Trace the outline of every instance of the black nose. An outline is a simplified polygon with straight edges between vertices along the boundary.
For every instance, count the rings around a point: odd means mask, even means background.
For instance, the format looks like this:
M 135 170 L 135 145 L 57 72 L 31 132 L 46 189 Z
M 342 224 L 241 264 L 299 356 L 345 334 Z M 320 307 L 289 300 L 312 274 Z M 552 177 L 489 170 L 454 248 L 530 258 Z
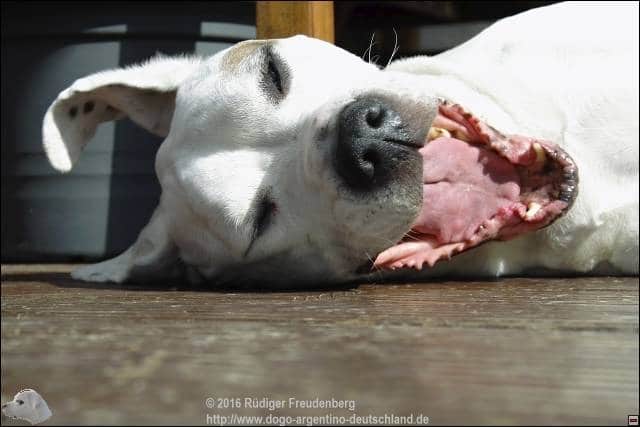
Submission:
M 394 162 L 410 155 L 415 155 L 416 144 L 409 136 L 399 113 L 393 109 L 390 103 L 379 97 L 362 97 L 348 104 L 340 113 L 338 120 L 338 138 L 335 150 L 334 166 L 338 174 L 348 186 L 356 190 L 367 191 L 386 184 L 392 175 Z

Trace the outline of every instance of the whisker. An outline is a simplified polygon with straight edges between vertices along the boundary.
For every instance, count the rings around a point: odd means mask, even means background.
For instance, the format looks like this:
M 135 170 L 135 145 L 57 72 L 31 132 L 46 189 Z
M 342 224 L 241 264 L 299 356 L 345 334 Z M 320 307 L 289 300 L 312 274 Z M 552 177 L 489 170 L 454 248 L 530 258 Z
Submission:
M 385 68 L 388 67 L 392 60 L 394 56 L 398 51 L 399 50 L 398 39 L 398 35 L 394 27 L 393 30 L 395 37 L 394 47 L 389 59 L 385 67 Z
M 372 48 L 375 43 L 374 40 L 375 36 L 375 32 L 373 32 L 372 35 L 369 46 L 368 47 L 365 51 L 362 56 L 363 61 L 366 54 L 367 55 L 368 53 L 368 62 L 371 63 L 371 52 Z
M 407 239 L 407 238 L 412 240 L 415 241 L 421 241 L 424 239 L 420 239 L 419 236 L 416 236 L 412 234 L 413 232 L 413 230 L 408 231 L 410 232 L 405 233 L 405 234 L 401 240 Z
M 375 260 L 371 257 L 367 251 L 365 251 L 365 254 L 371 263 L 372 265 L 372 269 L 371 271 L 378 275 L 380 281 L 383 281 L 383 276 L 382 272 L 383 272 L 381 268 L 375 265 Z

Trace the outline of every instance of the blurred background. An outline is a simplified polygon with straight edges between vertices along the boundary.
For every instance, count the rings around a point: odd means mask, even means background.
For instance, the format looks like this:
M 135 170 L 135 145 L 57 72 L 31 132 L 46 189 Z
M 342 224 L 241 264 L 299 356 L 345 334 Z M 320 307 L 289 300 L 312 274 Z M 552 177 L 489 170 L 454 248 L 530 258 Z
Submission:
M 41 126 L 44 113 L 57 94 L 79 78 L 98 71 L 140 62 L 160 52 L 168 55 L 189 52 L 201 55 L 211 55 L 242 40 L 255 38 L 256 2 L 47 2 L 2 2 L 1 89 L 2 98 L 1 141 L 1 252 L 2 262 L 57 261 L 89 261 L 113 256 L 128 247 L 148 220 L 159 199 L 160 189 L 153 169 L 155 153 L 161 141 L 126 120 L 102 125 L 72 172 L 65 175 L 58 174 L 49 166 L 41 146 Z M 411 1 L 384 2 L 347 1 L 334 3 L 336 44 L 360 56 L 366 52 L 372 40 L 371 59 L 383 67 L 398 44 L 395 58 L 420 54 L 435 54 L 464 42 L 500 18 L 554 2 L 534 1 L 415 2 Z

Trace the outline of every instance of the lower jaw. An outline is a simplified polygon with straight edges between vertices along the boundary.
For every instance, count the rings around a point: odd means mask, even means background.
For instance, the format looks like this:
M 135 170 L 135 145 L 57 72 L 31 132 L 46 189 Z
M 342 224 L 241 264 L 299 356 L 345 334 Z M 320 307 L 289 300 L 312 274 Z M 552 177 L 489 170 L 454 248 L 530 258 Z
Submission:
M 458 105 L 445 103 L 439 106 L 439 113 L 434 121 L 426 145 L 419 150 L 423 157 L 423 207 L 411 230 L 395 245 L 379 253 L 373 267 L 384 269 L 413 268 L 419 270 L 491 240 L 507 240 L 548 226 L 569 210 L 577 194 L 578 173 L 575 164 L 569 155 L 552 142 L 520 135 L 504 135 L 478 119 Z

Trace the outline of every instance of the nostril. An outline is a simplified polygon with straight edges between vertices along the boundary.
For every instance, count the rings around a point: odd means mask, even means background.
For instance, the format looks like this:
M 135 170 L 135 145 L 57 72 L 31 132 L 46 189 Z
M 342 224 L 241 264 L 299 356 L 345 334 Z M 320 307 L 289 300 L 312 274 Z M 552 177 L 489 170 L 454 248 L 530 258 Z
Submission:
M 380 105 L 373 105 L 368 108 L 366 114 L 366 121 L 369 126 L 373 128 L 377 128 L 381 125 L 384 113 L 384 112 Z
M 363 159 L 366 163 L 370 163 L 373 167 L 374 166 L 378 164 L 380 160 L 378 152 L 372 149 L 368 149 L 363 155 Z
M 361 169 L 366 176 L 370 179 L 374 178 L 376 168 L 380 162 L 380 157 L 378 152 L 372 149 L 368 149 L 362 156 L 362 162 Z

